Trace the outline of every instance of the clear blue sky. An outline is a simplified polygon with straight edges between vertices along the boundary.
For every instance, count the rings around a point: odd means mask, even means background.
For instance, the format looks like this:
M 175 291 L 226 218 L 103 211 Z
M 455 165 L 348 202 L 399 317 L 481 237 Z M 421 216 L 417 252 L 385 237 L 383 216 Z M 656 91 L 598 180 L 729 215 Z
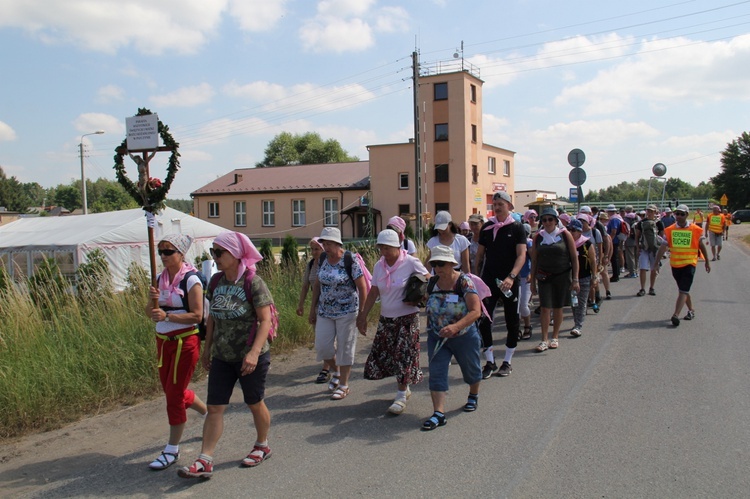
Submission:
M 465 58 L 480 68 L 484 86 L 484 142 L 516 151 L 516 189 L 554 190 L 565 196 L 569 189 L 567 152 L 577 147 L 587 152 L 585 191 L 649 176 L 652 164 L 663 161 L 668 167 L 668 175 L 696 184 L 718 173 L 722 149 L 748 127 L 750 83 L 750 1 L 710 0 L 557 1 L 369 0 L 94 0 L 0 0 L 0 165 L 9 176 L 48 187 L 80 178 L 78 147 L 82 134 L 104 129 L 107 134 L 85 137 L 87 177 L 114 179 L 112 151 L 125 137 L 125 118 L 144 106 L 156 112 L 181 145 L 182 166 L 169 197 L 186 199 L 191 191 L 234 168 L 254 166 L 271 137 L 282 131 L 299 132 L 314 131 L 340 141 L 346 150 L 366 160 L 368 144 L 402 142 L 412 136 L 411 52 L 418 47 L 423 64 L 451 58 L 463 40 Z M 161 153 L 152 161 L 152 175 L 163 177 L 168 155 Z

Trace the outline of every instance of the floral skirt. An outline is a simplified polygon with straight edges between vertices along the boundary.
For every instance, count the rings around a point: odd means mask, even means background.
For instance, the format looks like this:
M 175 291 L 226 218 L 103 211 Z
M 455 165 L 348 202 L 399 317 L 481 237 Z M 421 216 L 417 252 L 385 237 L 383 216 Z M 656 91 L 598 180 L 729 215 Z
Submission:
M 365 364 L 364 373 L 365 379 L 377 380 L 392 376 L 396 376 L 398 384 L 415 384 L 420 382 L 424 376 L 419 365 L 420 346 L 419 335 L 419 320 L 418 313 L 395 318 L 387 318 L 381 316 L 370 353 Z

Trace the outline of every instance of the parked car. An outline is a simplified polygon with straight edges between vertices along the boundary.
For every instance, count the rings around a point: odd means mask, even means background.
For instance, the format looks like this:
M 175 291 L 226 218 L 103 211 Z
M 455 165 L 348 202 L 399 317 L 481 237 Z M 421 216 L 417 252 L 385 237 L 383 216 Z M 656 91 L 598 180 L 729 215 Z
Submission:
M 750 222 L 750 209 L 741 209 L 736 211 L 732 213 L 732 220 L 734 224 L 739 224 L 743 222 Z

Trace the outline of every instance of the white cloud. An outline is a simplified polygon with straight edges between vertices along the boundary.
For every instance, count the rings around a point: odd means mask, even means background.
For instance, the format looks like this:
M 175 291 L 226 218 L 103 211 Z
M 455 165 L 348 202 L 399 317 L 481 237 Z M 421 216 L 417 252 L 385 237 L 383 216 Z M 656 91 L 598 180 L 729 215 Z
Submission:
M 181 88 L 171 93 L 157 96 L 152 96 L 149 100 L 157 106 L 188 107 L 192 107 L 210 102 L 215 93 L 211 85 L 205 82 L 198 85 Z
M 224 87 L 224 92 L 233 97 L 248 99 L 262 103 L 264 111 L 281 110 L 293 110 L 298 113 L 311 112 L 316 113 L 338 109 L 352 107 L 376 97 L 374 93 L 359 84 L 352 84 L 334 87 L 321 87 L 308 83 L 299 84 L 286 88 L 280 85 L 262 81 L 258 81 L 243 85 L 233 82 Z
M 269 31 L 274 29 L 277 23 L 286 14 L 285 5 L 288 0 L 278 0 L 270 1 L 258 0 L 254 1 L 248 0 L 230 0 L 229 9 L 230 14 L 237 19 L 241 28 L 250 31 Z
M 72 123 L 75 129 L 82 134 L 92 133 L 98 130 L 104 130 L 106 134 L 111 134 L 117 136 L 124 134 L 125 128 L 124 119 L 120 119 L 108 114 L 100 113 L 85 113 L 78 116 Z
M 587 82 L 564 89 L 554 102 L 559 105 L 567 105 L 584 102 L 583 110 L 587 115 L 606 114 L 627 110 L 637 98 L 655 106 L 681 101 L 693 106 L 731 99 L 750 100 L 750 74 L 744 69 L 750 66 L 750 35 L 742 35 L 728 41 L 712 42 L 696 42 L 686 39 L 659 40 L 643 42 L 637 55 L 624 62 L 598 74 Z
M 409 15 L 403 7 L 384 7 L 376 10 L 374 0 L 322 0 L 318 2 L 316 16 L 303 22 L 299 32 L 299 36 L 305 50 L 316 52 L 332 52 L 337 53 L 362 51 L 375 45 L 375 33 L 379 32 L 383 33 L 402 32 L 409 29 Z
M 0 1 L 0 27 L 13 27 L 23 29 L 45 44 L 74 44 L 92 51 L 113 53 L 121 47 L 133 46 L 142 53 L 159 54 L 164 52 L 193 53 L 206 43 L 220 23 L 222 13 L 226 8 L 227 0 L 187 0 L 155 2 L 151 0 L 98 0 L 94 2 L 86 0 L 68 0 L 64 2 L 51 2 L 47 0 Z
M 116 85 L 110 84 L 112 85 L 107 85 L 100 88 L 97 93 L 97 102 L 102 103 L 108 103 L 114 101 L 120 101 L 124 99 L 125 93 L 124 89 Z
M 14 141 L 17 139 L 17 135 L 11 126 L 1 121 L 0 122 L 0 141 Z

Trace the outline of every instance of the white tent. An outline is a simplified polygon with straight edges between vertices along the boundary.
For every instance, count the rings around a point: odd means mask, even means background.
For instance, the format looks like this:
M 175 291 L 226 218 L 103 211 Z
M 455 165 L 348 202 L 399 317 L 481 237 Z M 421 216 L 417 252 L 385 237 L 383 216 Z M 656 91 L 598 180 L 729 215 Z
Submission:
M 47 258 L 54 258 L 65 276 L 73 277 L 79 264 L 87 262 L 87 254 L 99 248 L 105 255 L 117 289 L 125 288 L 128 269 L 134 261 L 147 269 L 151 268 L 148 250 L 148 237 L 145 213 L 141 208 L 121 211 L 76 216 L 24 218 L 0 227 L 0 263 L 16 278 L 32 275 L 37 265 Z M 195 239 L 185 259 L 194 264 L 195 258 L 208 251 L 215 237 L 226 229 L 171 208 L 167 208 L 156 216 L 155 242 L 159 241 L 165 234 L 180 233 L 189 235 Z M 158 256 L 156 265 L 161 266 Z

